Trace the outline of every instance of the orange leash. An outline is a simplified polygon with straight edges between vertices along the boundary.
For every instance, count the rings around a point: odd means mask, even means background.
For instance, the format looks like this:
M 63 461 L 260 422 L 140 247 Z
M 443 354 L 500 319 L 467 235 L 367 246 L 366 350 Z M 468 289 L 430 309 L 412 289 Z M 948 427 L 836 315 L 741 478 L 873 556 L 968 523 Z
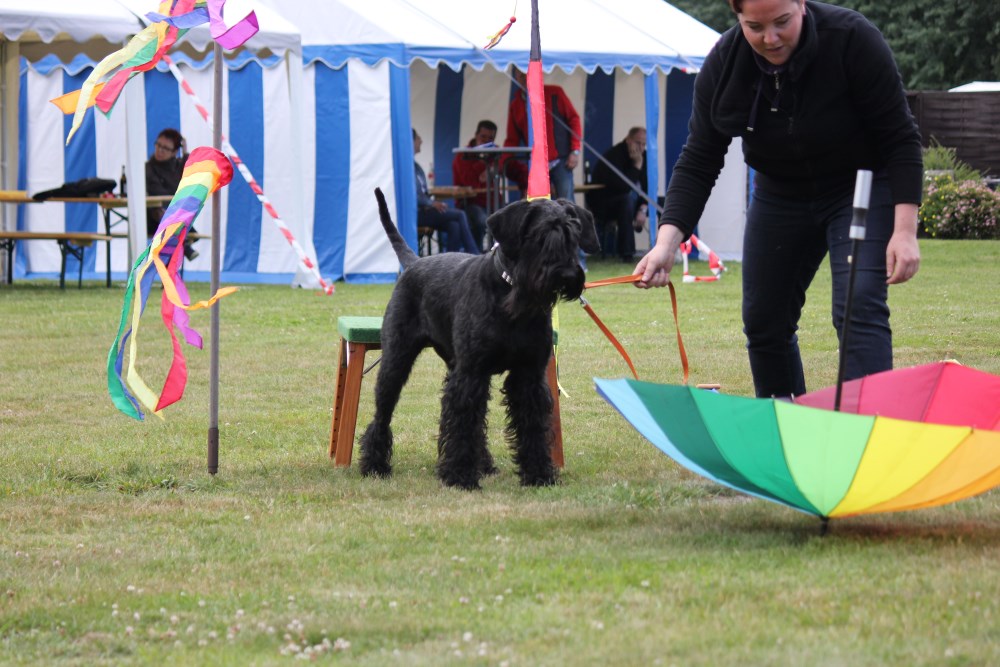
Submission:
M 678 344 L 678 348 L 683 370 L 683 384 L 687 385 L 689 378 L 689 364 L 680 329 L 676 293 L 673 283 L 669 281 L 668 285 L 670 293 L 672 309 Z M 585 299 L 581 296 L 580 301 L 586 311 L 624 359 L 635 377 L 638 381 L 638 374 L 629 356 L 621 344 L 607 327 L 603 323 Z M 634 283 L 641 280 L 641 275 L 628 275 L 585 283 L 584 289 L 616 284 Z

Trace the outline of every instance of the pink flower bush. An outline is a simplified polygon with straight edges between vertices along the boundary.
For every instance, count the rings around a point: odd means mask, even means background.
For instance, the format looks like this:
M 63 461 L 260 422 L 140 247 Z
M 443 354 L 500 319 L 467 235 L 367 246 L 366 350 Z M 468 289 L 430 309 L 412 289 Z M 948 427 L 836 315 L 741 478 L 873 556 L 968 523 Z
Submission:
M 944 239 L 1000 239 L 1000 194 L 988 188 L 982 181 L 970 180 L 956 182 L 940 177 L 927 182 L 924 200 L 919 212 L 920 225 L 926 236 Z

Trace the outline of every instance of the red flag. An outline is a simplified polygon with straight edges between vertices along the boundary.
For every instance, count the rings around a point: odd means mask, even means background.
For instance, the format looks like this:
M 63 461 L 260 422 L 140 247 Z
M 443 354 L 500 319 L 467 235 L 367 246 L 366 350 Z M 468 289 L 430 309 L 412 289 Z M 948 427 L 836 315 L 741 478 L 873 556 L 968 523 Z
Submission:
M 527 200 L 550 198 L 550 192 L 547 125 L 543 75 L 540 44 L 537 0 L 532 0 L 530 56 L 527 77 L 527 96 L 529 104 L 533 138 L 533 145 L 531 153 L 531 164 L 528 181 Z

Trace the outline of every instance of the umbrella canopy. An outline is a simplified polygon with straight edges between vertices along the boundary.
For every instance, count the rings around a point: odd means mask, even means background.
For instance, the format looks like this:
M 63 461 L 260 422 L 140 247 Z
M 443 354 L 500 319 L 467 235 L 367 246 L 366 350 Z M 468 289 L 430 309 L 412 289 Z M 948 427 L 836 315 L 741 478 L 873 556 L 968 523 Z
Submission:
M 684 467 L 726 486 L 825 518 L 923 508 L 952 502 L 987 491 L 1000 483 L 1000 378 L 951 363 L 882 373 L 844 385 L 858 414 L 771 399 L 736 397 L 683 386 L 662 385 L 635 381 L 594 379 L 599 393 L 651 442 Z M 832 405 L 832 389 L 798 398 L 797 402 Z M 898 407 L 924 405 L 924 410 Z M 936 371 L 939 382 L 930 382 Z

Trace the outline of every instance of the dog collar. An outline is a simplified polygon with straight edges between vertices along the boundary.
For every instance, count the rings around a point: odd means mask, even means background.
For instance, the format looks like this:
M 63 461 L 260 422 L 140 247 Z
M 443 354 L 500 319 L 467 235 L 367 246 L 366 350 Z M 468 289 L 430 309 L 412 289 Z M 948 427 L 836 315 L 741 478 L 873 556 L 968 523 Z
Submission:
M 513 286 L 513 281 L 511 276 L 504 265 L 500 249 L 499 244 L 495 243 L 491 250 L 494 265 L 502 279 L 510 285 Z

